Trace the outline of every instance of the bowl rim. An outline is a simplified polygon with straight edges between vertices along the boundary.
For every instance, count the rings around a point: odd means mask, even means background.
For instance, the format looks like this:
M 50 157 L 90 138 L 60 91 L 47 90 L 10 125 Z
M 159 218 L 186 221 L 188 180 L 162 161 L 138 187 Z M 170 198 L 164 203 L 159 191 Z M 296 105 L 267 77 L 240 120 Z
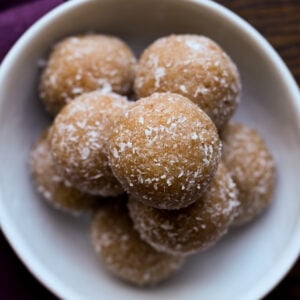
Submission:
M 283 61 L 274 49 L 264 37 L 253 27 L 247 22 L 236 14 L 220 4 L 209 0 L 179 0 L 182 2 L 190 2 L 195 4 L 225 18 L 228 22 L 244 33 L 251 42 L 263 52 L 267 54 L 270 62 L 280 74 L 282 80 L 286 86 L 296 113 L 299 117 L 298 128 L 300 128 L 300 94 L 298 86 L 294 78 Z M 65 285 L 45 268 L 41 262 L 36 259 L 24 241 L 22 236 L 15 227 L 11 219 L 7 216 L 3 207 L 3 200 L 0 193 L 0 225 L 3 233 L 9 243 L 19 258 L 38 281 L 46 287 L 54 294 L 65 299 L 69 299 L 78 300 L 83 298 Z M 288 272 L 296 261 L 300 253 L 300 219 L 295 226 L 293 238 L 285 248 L 280 258 L 253 286 L 250 290 L 246 291 L 241 299 L 258 299 L 263 297 L 273 289 Z M 37 33 L 44 30 L 52 22 L 80 6 L 85 5 L 89 2 L 95 2 L 100 0 L 74 0 L 62 4 L 51 10 L 31 26 L 18 40 L 11 49 L 4 59 L 0 67 L 0 82 L 2 82 L 18 54 Z

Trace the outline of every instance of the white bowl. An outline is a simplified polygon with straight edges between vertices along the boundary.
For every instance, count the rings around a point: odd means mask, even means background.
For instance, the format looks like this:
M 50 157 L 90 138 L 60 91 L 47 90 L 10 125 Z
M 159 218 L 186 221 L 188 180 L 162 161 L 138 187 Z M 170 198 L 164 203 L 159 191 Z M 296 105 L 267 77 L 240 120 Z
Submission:
M 300 137 L 300 97 L 296 83 L 280 58 L 262 36 L 243 20 L 218 4 L 209 1 L 137 0 L 86 0 L 68 2 L 49 13 L 28 30 L 16 44 L 3 62 L 0 72 L 0 162 L 0 219 L 3 232 L 19 256 L 36 277 L 57 295 L 65 299 L 131 299 L 211 299 L 257 299 L 266 294 L 286 273 L 298 256 L 300 245 L 300 205 L 299 201 Z M 109 275 L 98 260 L 89 243 L 87 233 L 87 222 L 75 220 L 53 210 L 39 200 L 28 173 L 27 160 L 29 149 L 39 133 L 49 121 L 37 96 L 38 69 L 37 61 L 47 53 L 54 42 L 67 35 L 94 30 L 118 35 L 126 40 L 138 53 L 156 38 L 171 33 L 197 33 L 207 35 L 220 43 L 238 65 L 243 81 L 242 101 L 236 118 L 256 128 L 262 133 L 275 156 L 278 175 L 274 203 L 266 213 L 254 223 L 230 233 L 215 247 L 208 252 L 191 257 L 183 270 L 171 280 L 154 288 L 140 289 L 122 283 Z

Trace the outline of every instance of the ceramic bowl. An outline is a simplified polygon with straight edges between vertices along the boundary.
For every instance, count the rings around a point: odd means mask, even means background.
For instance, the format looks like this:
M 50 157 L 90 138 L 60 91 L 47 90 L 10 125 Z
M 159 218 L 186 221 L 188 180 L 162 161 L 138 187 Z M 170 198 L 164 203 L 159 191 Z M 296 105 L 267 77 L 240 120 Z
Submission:
M 132 300 L 177 299 L 259 299 L 276 285 L 296 260 L 300 247 L 300 188 L 299 181 L 300 159 L 300 99 L 298 87 L 285 65 L 273 49 L 259 33 L 239 17 L 225 8 L 213 2 L 196 0 L 187 1 L 179 0 L 87 0 L 83 1 L 70 1 L 53 10 L 31 27 L 18 41 L 3 61 L 0 72 L 0 219 L 3 232 L 18 255 L 32 273 L 54 293 L 64 299 L 80 300 L 113 299 Z M 52 209 L 41 201 L 36 193 L 30 177 L 27 162 L 30 148 L 40 132 L 50 121 L 38 97 L 37 89 L 39 77 L 38 61 L 45 57 L 55 42 L 68 35 L 88 32 L 90 31 L 114 34 L 128 42 L 137 55 L 156 38 L 172 33 L 194 33 L 206 35 L 215 40 L 224 48 L 236 63 L 241 73 L 243 88 L 241 103 L 235 118 L 259 130 L 274 154 L 277 165 L 277 181 L 273 204 L 260 218 L 247 226 L 231 232 L 209 251 L 190 257 L 184 269 L 169 281 L 152 288 L 136 288 L 121 282 L 108 274 L 97 258 L 88 240 L 88 224 L 86 220 L 76 220 Z

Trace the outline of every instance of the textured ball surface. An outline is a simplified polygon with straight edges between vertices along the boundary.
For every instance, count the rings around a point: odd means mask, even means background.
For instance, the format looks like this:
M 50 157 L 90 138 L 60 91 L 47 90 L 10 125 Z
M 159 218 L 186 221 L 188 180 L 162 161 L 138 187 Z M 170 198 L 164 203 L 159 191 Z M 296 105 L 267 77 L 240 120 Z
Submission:
M 48 139 L 48 130 L 45 130 L 40 136 L 30 152 L 30 165 L 34 182 L 36 185 L 37 191 L 41 194 L 44 199 L 54 207 L 65 212 L 75 215 L 77 215 L 95 208 L 98 203 L 102 201 L 100 198 L 83 193 L 66 183 L 60 175 L 56 171 L 50 151 L 50 147 Z
M 239 213 L 233 225 L 242 225 L 249 222 L 262 212 L 271 202 L 275 183 L 275 164 L 273 158 L 262 137 L 253 129 L 239 123 L 229 123 L 222 133 L 222 138 L 224 143 L 223 154 L 222 158 L 227 167 L 230 172 L 239 192 L 238 198 L 240 203 Z
M 140 234 L 141 238 L 157 250 L 171 254 L 178 255 L 185 255 L 194 253 L 201 250 L 205 250 L 217 242 L 227 231 L 229 226 L 235 218 L 238 206 L 237 195 L 237 191 L 234 182 L 223 164 L 220 164 L 215 177 L 203 196 L 198 201 L 186 208 L 172 211 L 155 209 L 144 204 L 133 197 L 131 197 L 128 204 L 130 213 L 136 229 Z
M 92 243 L 96 251 L 104 264 L 112 273 L 121 278 L 137 285 L 144 285 L 157 283 L 167 278 L 181 267 L 183 262 L 183 258 L 178 257 L 158 252 L 141 240 L 138 233 L 134 230 L 132 222 L 127 211 L 126 202 L 123 203 L 113 202 L 102 206 L 94 217 L 90 229 L 90 234 Z
M 205 190 L 214 175 L 218 165 L 221 153 L 221 143 L 215 127 L 211 120 L 204 112 L 188 99 L 180 95 L 168 93 L 156 93 L 149 97 L 141 99 L 133 104 L 127 112 L 120 119 L 110 140 L 109 159 L 112 170 L 127 192 L 146 204 L 161 209 L 178 209 L 189 205 L 196 201 Z
M 124 42 L 117 38 L 110 36 L 94 34 L 70 37 L 63 40 L 55 46 L 50 56 L 41 78 L 40 89 L 40 95 L 48 111 L 52 114 L 57 114 L 64 105 L 83 93 L 101 89 L 107 92 L 111 91 L 121 94 L 127 94 L 131 89 L 135 74 L 136 60 L 133 53 Z
M 218 129 L 221 129 L 224 125 L 232 116 L 237 106 L 241 85 L 238 71 L 235 65 L 229 57 L 217 44 L 207 37 L 195 35 L 172 35 L 157 40 L 146 49 L 142 55 L 138 64 L 134 87 L 138 98 L 148 96 L 155 92 L 171 92 L 180 94 L 190 99 L 202 108 L 212 119 Z
M 108 164 L 107 153 L 107 144 L 116 122 L 125 112 L 129 104 L 125 98 L 116 94 L 104 94 L 100 91 L 95 91 L 90 93 L 79 96 L 63 108 L 56 118 L 53 125 L 50 134 L 51 150 L 57 168 L 64 178 L 77 188 L 85 192 L 92 194 L 106 196 L 114 196 L 123 193 L 123 189 L 113 175 Z

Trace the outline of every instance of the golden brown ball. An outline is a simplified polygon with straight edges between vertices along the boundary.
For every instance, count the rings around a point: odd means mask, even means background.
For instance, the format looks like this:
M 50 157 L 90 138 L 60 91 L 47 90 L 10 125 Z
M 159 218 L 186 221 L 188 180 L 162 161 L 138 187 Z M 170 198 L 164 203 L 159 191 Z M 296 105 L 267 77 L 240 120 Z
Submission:
M 238 71 L 235 65 L 226 53 L 213 41 L 205 36 L 193 35 L 171 35 L 157 40 L 146 49 L 139 60 L 134 86 L 138 98 L 148 96 L 155 92 L 171 92 L 180 94 L 190 99 L 202 108 L 211 118 L 218 129 L 221 129 L 227 121 L 231 118 L 237 107 L 241 85 Z
M 132 222 L 127 211 L 126 202 L 109 202 L 100 208 L 94 217 L 90 229 L 90 235 L 93 246 L 104 264 L 109 270 L 117 276 L 129 282 L 139 285 L 147 285 L 157 283 L 169 277 L 183 265 L 183 258 L 170 255 L 164 253 L 160 253 L 155 250 L 146 243 L 140 239 L 139 234 L 134 230 Z
M 108 164 L 107 153 L 107 144 L 116 122 L 126 110 L 129 104 L 125 97 L 115 94 L 105 94 L 100 91 L 95 91 L 79 96 L 63 108 L 56 118 L 52 127 L 50 134 L 51 151 L 56 165 L 61 175 L 75 187 L 85 192 L 92 194 L 106 196 L 115 196 L 123 193 L 123 190 L 119 183 L 113 175 Z
M 271 202 L 274 189 L 275 179 L 275 164 L 272 156 L 266 144 L 258 132 L 240 123 L 236 123 L 230 122 L 225 128 L 222 133 L 222 137 L 224 145 L 222 158 L 227 167 L 230 172 L 239 192 L 238 200 L 240 201 L 239 213 L 233 225 L 242 225 L 249 222 L 262 212 Z
M 56 171 L 50 151 L 50 147 L 48 139 L 48 135 L 49 129 L 44 130 L 34 145 L 30 153 L 30 165 L 34 182 L 38 191 L 46 201 L 50 203 L 53 207 L 71 214 L 76 215 L 89 211 L 95 208 L 98 203 L 101 202 L 101 198 L 86 194 L 74 188 L 64 181 L 62 177 Z
M 48 111 L 53 115 L 57 114 L 64 105 L 83 93 L 101 89 L 107 92 L 111 91 L 121 94 L 127 94 L 131 89 L 135 74 L 136 60 L 133 53 L 125 43 L 119 39 L 115 37 L 97 34 L 89 35 L 74 36 L 66 38 L 57 44 L 51 53 L 47 64 L 41 78 L 40 89 L 40 95 Z
M 214 175 L 218 165 L 221 153 L 221 143 L 215 127 L 209 117 L 191 101 L 181 95 L 169 93 L 156 93 L 147 98 L 143 98 L 133 104 L 127 112 L 120 119 L 110 139 L 109 154 L 109 161 L 114 174 L 123 186 L 125 190 L 147 205 L 162 209 L 178 209 L 187 206 L 196 201 L 205 190 Z
M 238 205 L 236 187 L 228 171 L 221 162 L 215 177 L 210 185 L 204 194 L 198 201 L 186 208 L 172 211 L 168 210 L 161 210 L 150 207 L 133 197 L 131 197 L 128 204 L 130 213 L 136 229 L 140 234 L 141 238 L 148 243 L 158 251 L 160 251 L 176 255 L 185 255 L 194 253 L 201 250 L 205 250 L 216 243 L 227 231 L 229 226 L 235 218 Z

